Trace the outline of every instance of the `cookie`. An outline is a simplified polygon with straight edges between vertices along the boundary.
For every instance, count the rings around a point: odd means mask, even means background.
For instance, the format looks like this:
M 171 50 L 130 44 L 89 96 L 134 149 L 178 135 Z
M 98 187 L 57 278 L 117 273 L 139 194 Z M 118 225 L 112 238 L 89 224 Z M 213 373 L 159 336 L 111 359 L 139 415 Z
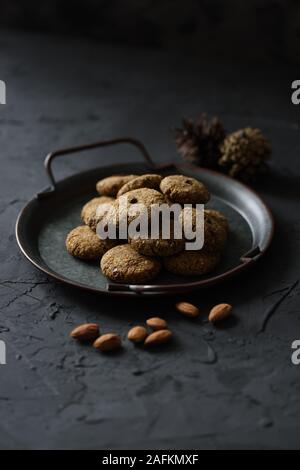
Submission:
M 160 189 L 167 198 L 174 203 L 185 204 L 204 204 L 208 202 L 210 198 L 210 194 L 206 187 L 202 183 L 195 179 L 187 176 L 181 175 L 171 175 L 162 179 L 160 185 Z
M 214 210 L 204 210 L 204 247 L 206 251 L 213 252 L 218 251 L 222 251 L 225 245 L 227 240 L 228 228 L 228 222 L 226 218 L 219 212 Z
M 227 218 L 220 212 L 216 210 L 211 209 L 207 209 L 206 211 L 205 209 L 205 214 L 206 214 L 215 219 L 223 228 L 227 233 L 229 229 L 229 224 Z
M 149 209 L 154 204 L 161 204 L 166 203 L 165 197 L 158 191 L 154 189 L 146 188 L 142 188 L 130 191 L 122 196 L 127 198 L 129 205 L 142 204 Z
M 178 275 L 187 276 L 196 276 L 203 275 L 210 272 L 215 268 L 219 261 L 219 255 L 214 253 L 210 253 L 204 250 L 198 251 L 184 251 L 176 255 L 164 258 L 164 266 L 166 270 L 170 272 Z
M 101 268 L 104 274 L 110 279 L 115 282 L 134 283 L 138 284 L 147 282 L 155 278 L 158 274 L 161 268 L 161 264 L 158 259 L 151 257 L 147 257 L 140 254 L 129 245 L 127 244 L 117 246 L 108 251 L 102 258 L 101 263 Z
M 134 208 L 136 204 L 141 204 L 146 208 L 149 218 L 151 214 L 151 205 L 158 205 L 166 203 L 164 196 L 156 190 L 147 188 L 142 188 L 140 189 L 132 190 L 118 198 L 112 205 L 111 210 L 98 219 L 98 223 L 101 219 L 102 224 L 114 226 L 118 229 L 121 220 L 127 222 L 128 224 L 140 215 L 139 211 L 129 214 L 130 208 Z
M 122 186 L 117 195 L 118 197 L 132 190 L 143 188 L 156 189 L 158 190 L 162 179 L 162 176 L 161 176 L 157 174 L 146 174 L 137 177 Z
M 228 224 L 227 220 L 220 212 L 212 210 L 204 210 L 204 244 L 203 248 L 208 252 L 212 253 L 222 251 L 226 242 L 227 238 Z M 196 225 L 197 209 L 188 207 L 187 207 L 182 210 L 180 215 L 180 219 L 184 228 L 184 217 L 192 217 L 192 229 L 194 233 L 196 229 Z
M 99 194 L 105 196 L 115 197 L 122 186 L 123 186 L 128 182 L 136 178 L 138 176 L 136 175 L 116 175 L 114 176 L 110 176 L 105 178 L 98 181 L 96 185 L 96 189 Z
M 105 252 L 112 248 L 116 243 L 115 241 L 105 240 L 101 240 L 95 232 L 91 228 L 86 225 L 82 226 L 79 226 L 73 229 L 68 235 L 65 242 L 67 250 L 72 256 L 85 260 L 99 260 Z
M 113 203 L 116 199 L 106 196 L 99 196 L 101 197 L 96 197 L 87 202 L 83 207 L 81 213 L 81 218 L 85 224 L 89 226 L 94 231 L 96 231 L 97 219 L 97 210 L 100 204 L 109 204 Z
M 152 238 L 142 238 L 137 236 L 132 238 L 128 238 L 128 243 L 137 251 L 141 254 L 148 256 L 161 256 L 159 257 L 170 256 L 180 252 L 184 250 L 185 245 L 185 241 L 182 237 L 181 239 L 174 238 L 174 233 L 173 224 L 171 220 L 170 229 L 170 237 L 167 239 L 162 237 L 162 233 L 158 239 Z

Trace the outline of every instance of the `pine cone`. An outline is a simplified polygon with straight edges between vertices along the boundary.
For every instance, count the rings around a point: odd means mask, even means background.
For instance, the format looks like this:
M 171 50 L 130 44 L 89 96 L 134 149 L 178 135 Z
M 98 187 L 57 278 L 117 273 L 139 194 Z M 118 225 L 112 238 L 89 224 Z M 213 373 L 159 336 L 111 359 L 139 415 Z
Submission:
M 174 130 L 174 137 L 177 148 L 182 157 L 190 163 L 205 167 L 216 168 L 221 155 L 219 147 L 226 135 L 223 125 L 218 117 L 213 117 L 210 122 L 207 118 L 206 114 L 201 114 L 193 123 L 193 119 L 182 119 L 182 129 L 178 128 Z
M 220 166 L 224 167 L 225 171 L 232 177 L 246 181 L 253 180 L 257 175 L 266 171 L 268 167 L 266 161 L 271 156 L 271 144 L 264 136 L 260 130 L 247 127 L 247 128 L 240 130 L 228 135 L 220 147 L 222 155 L 218 162 Z

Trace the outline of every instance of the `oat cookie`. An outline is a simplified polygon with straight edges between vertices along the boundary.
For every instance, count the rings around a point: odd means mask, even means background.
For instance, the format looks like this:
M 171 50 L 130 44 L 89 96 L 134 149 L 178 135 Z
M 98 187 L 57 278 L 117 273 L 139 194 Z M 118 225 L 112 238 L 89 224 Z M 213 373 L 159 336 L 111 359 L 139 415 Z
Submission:
M 196 276 L 205 274 L 211 272 L 216 266 L 219 260 L 219 255 L 214 253 L 209 253 L 203 250 L 198 251 L 184 251 L 176 255 L 164 258 L 164 265 L 166 270 L 173 273 L 178 275 L 189 276 Z
M 204 221 L 205 225 L 204 236 L 204 247 L 206 251 L 213 252 L 218 251 L 222 251 L 225 245 L 227 240 L 228 230 L 228 221 L 220 212 L 212 210 L 204 210 Z
M 66 239 L 66 247 L 68 252 L 75 257 L 85 260 L 96 260 L 101 258 L 104 253 L 114 246 L 117 242 L 108 240 L 101 240 L 95 232 L 91 230 L 89 226 L 83 225 L 85 226 L 79 226 L 73 229 L 68 235 Z
M 162 179 L 162 176 L 157 174 L 146 174 L 137 177 L 122 186 L 117 195 L 119 198 L 119 196 L 128 192 L 132 190 L 143 188 L 155 189 L 159 190 L 160 183 Z
M 145 205 L 147 208 L 151 208 L 151 205 L 155 204 L 159 204 L 166 203 L 166 200 L 164 196 L 158 191 L 154 189 L 146 188 L 141 188 L 139 189 L 133 190 L 123 195 L 123 197 L 127 197 L 128 202 L 130 205 L 137 204 L 137 203 Z
M 123 195 L 117 199 L 112 205 L 111 210 L 102 217 L 97 219 L 102 221 L 103 224 L 109 224 L 114 225 L 118 228 L 121 220 L 126 220 L 127 216 L 127 222 L 129 223 L 141 214 L 137 211 L 136 213 L 128 214 L 130 207 L 133 207 L 138 204 L 142 204 L 146 209 L 149 217 L 151 214 L 151 206 L 155 204 L 161 204 L 166 203 L 164 196 L 156 190 L 147 188 L 143 188 L 141 189 L 133 190 Z M 121 202 L 126 204 L 122 206 Z M 127 200 L 127 207 L 126 205 Z
M 115 197 L 122 186 L 128 182 L 136 178 L 138 176 L 136 175 L 113 175 L 115 176 L 110 176 L 105 178 L 98 181 L 96 185 L 96 189 L 99 194 L 105 196 Z
M 137 251 L 141 254 L 149 256 L 161 256 L 159 257 L 170 256 L 176 254 L 184 250 L 185 245 L 185 241 L 183 238 L 179 239 L 174 239 L 174 235 L 173 224 L 170 227 L 170 237 L 167 239 L 162 238 L 162 234 L 158 239 L 150 238 L 144 239 L 139 237 L 129 238 L 128 243 Z
M 217 252 L 222 251 L 227 240 L 228 224 L 227 220 L 220 212 L 213 210 L 204 210 L 204 249 L 209 252 Z M 193 208 L 186 207 L 182 211 L 180 215 L 180 219 L 184 228 L 184 220 L 185 216 L 192 217 L 192 227 L 193 233 L 196 229 L 196 225 L 197 209 Z
M 200 203 L 204 204 L 208 202 L 210 198 L 210 194 L 206 187 L 200 182 L 194 178 L 182 175 L 171 175 L 162 179 L 160 186 L 162 193 L 169 199 L 173 202 L 183 204 L 193 204 Z
M 205 209 L 205 214 L 206 214 L 210 217 L 215 219 L 217 222 L 218 220 L 219 226 L 220 224 L 227 233 L 229 229 L 229 224 L 227 218 L 220 212 L 216 210 L 211 209 L 207 209 L 206 211 Z
M 97 219 L 97 210 L 100 204 L 109 204 L 113 203 L 115 199 L 107 196 L 99 196 L 101 197 L 96 197 L 87 202 L 83 207 L 81 213 L 81 218 L 86 225 L 91 226 L 89 227 L 93 229 L 92 230 L 96 231 Z
M 136 284 L 147 282 L 151 280 L 157 276 L 161 268 L 161 264 L 158 259 L 151 257 L 147 257 L 140 254 L 129 245 L 126 244 L 117 246 L 108 251 L 102 258 L 101 263 L 101 268 L 104 274 L 111 280 L 116 282 L 133 283 L 138 283 Z

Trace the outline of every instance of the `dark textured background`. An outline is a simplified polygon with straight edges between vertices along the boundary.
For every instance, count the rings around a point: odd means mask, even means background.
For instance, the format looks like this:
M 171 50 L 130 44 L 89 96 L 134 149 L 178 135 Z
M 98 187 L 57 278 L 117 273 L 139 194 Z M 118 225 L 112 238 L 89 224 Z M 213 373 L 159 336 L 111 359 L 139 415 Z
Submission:
M 291 342 L 300 338 L 299 263 L 300 220 L 299 215 L 299 181 L 300 171 L 299 108 L 290 103 L 290 82 L 299 77 L 297 68 L 270 60 L 256 65 L 243 64 L 245 57 L 233 62 L 212 56 L 209 61 L 197 60 L 187 49 L 170 51 L 104 44 L 98 40 L 50 36 L 36 33 L 0 32 L 0 78 L 7 82 L 7 105 L 0 107 L 1 177 L 0 196 L 1 246 L 0 251 L 0 338 L 5 339 L 8 349 L 8 364 L 0 367 L 0 448 L 282 448 L 299 447 L 300 419 L 300 368 L 291 364 Z M 52 281 L 29 264 L 18 251 L 13 229 L 18 212 L 33 195 L 48 184 L 42 167 L 46 152 L 60 147 L 128 134 L 143 140 L 156 161 L 169 161 L 177 158 L 170 131 L 183 115 L 192 116 L 203 110 L 222 117 L 229 131 L 248 125 L 261 127 L 273 144 L 272 174 L 256 188 L 275 214 L 276 223 L 275 240 L 269 252 L 253 270 L 221 286 L 182 297 L 197 304 L 204 315 L 194 322 L 180 317 L 174 310 L 175 298 L 141 301 L 122 301 L 77 291 Z M 130 325 L 144 321 L 150 315 L 160 315 L 167 318 L 176 340 L 161 351 L 151 352 L 139 350 L 126 342 L 123 352 L 107 357 L 69 339 L 68 334 L 75 325 L 87 321 L 99 321 L 102 331 L 116 330 L 125 338 Z M 54 165 L 58 177 L 109 161 L 125 161 L 132 158 L 130 153 L 96 153 L 83 159 L 69 157 Z M 234 319 L 215 329 L 204 321 L 211 305 L 224 301 L 234 304 Z M 6 2 L 2 22 L 16 17 L 20 7 L 12 12 L 16 2 Z M 282 9 L 285 3 L 296 9 L 296 2 L 273 2 Z M 273 312 L 264 332 L 262 327 L 265 316 Z M 43 16 L 47 22 L 51 17 L 51 11 Z M 36 17 L 28 14 L 31 24 Z M 271 39 L 272 51 L 277 50 Z M 33 2 L 27 2 L 28 12 Z
M 184 0 L 101 0 L 46 0 L 42 2 L 35 0 L 1 0 L 0 24 L 7 27 L 66 34 L 85 35 L 107 42 L 111 42 L 158 48 L 182 49 L 196 52 L 200 61 L 211 56 L 215 58 L 224 57 L 228 59 L 254 61 L 269 61 L 280 60 L 284 62 L 291 61 L 299 63 L 300 51 L 300 3 L 296 0 Z

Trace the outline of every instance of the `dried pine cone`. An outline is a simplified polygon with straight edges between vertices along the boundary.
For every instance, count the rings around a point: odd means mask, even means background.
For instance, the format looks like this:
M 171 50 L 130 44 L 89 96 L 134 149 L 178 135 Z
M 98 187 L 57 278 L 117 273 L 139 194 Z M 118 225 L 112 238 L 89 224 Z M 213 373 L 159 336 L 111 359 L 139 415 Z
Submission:
M 271 156 L 271 144 L 264 136 L 260 130 L 247 127 L 247 128 L 240 130 L 228 135 L 220 147 L 222 155 L 218 162 L 220 166 L 222 166 L 230 176 L 246 181 L 253 180 L 257 175 L 266 171 L 267 167 L 266 160 Z
M 201 114 L 194 122 L 192 119 L 183 119 L 182 124 L 182 129 L 178 128 L 174 130 L 174 137 L 177 148 L 182 157 L 190 163 L 205 167 L 216 168 L 221 155 L 219 147 L 226 135 L 223 125 L 217 117 L 212 118 L 210 122 L 205 114 Z

